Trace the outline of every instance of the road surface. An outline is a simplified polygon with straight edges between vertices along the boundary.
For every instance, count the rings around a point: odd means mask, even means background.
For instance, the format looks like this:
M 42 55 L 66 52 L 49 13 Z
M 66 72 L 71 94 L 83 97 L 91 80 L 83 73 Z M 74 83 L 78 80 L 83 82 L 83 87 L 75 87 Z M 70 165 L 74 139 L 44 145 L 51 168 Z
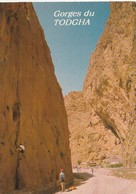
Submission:
M 60 193 L 67 194 L 105 194 L 136 194 L 136 181 L 132 180 L 129 180 L 112 176 L 111 175 L 110 171 L 105 169 L 97 169 L 96 171 L 95 169 L 93 176 L 91 176 L 91 171 L 81 172 L 82 175 L 82 173 L 85 174 L 85 172 L 88 176 L 87 180 L 86 181 L 82 181 L 79 185 L 76 186 L 76 190 L 68 191 L 67 192 L 67 188 L 65 192 L 56 192 L 56 194 L 62 194 Z M 89 176 L 90 173 L 90 178 Z

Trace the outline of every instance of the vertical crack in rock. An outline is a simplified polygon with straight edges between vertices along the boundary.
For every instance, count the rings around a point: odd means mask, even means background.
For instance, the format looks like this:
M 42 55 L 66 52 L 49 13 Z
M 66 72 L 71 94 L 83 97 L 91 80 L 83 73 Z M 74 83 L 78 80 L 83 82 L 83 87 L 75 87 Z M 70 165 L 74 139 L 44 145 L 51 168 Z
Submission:
M 12 108 L 13 114 L 13 121 L 17 122 L 16 123 L 16 133 L 15 146 L 17 145 L 19 133 L 20 127 L 20 106 L 19 108 L 20 105 L 18 101 L 14 103 L 16 104 L 13 105 L 13 110 Z
M 17 159 L 16 169 L 15 176 L 15 189 L 19 189 L 19 184 L 20 186 L 19 181 L 19 169 L 20 161 L 19 156 L 18 154 Z
M 16 99 L 17 97 L 15 104 L 13 106 L 13 110 L 12 108 L 13 114 L 13 121 L 16 122 L 16 135 L 15 142 L 15 146 L 17 146 L 19 142 L 20 124 L 20 106 L 19 91 L 19 64 L 16 64 L 17 77 L 16 88 Z M 18 154 L 17 157 L 16 167 L 15 178 L 15 189 L 19 189 L 19 173 L 20 159 L 19 154 L 21 153 L 16 153 Z

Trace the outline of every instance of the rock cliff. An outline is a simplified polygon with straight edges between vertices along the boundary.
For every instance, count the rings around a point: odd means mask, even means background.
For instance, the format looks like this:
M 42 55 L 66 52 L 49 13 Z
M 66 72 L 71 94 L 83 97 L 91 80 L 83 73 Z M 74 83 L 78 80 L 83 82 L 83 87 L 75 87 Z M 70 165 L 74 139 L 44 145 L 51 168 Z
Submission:
M 44 38 L 44 34 L 31 3 L 1 3 L 0 6 L 0 84 L 0 91 L 1 95 L 0 100 L 0 178 L 0 189 L 1 193 L 9 193 L 16 189 L 19 190 L 24 189 L 33 190 L 37 192 L 53 188 L 56 186 L 60 168 L 64 168 L 67 180 L 67 184 L 73 180 L 69 144 L 69 134 L 66 113 L 64 106 L 64 102 L 61 90 L 54 73 L 54 69 L 48 46 Z M 25 152 L 21 153 L 17 150 L 17 146 L 21 144 L 25 146 Z
M 105 29 L 91 57 L 89 68 L 84 83 L 82 92 L 76 93 L 72 93 L 65 97 L 65 103 L 68 114 L 68 118 L 71 135 L 71 140 L 72 158 L 75 157 L 76 148 L 78 150 L 77 154 L 79 154 L 76 160 L 88 161 L 96 160 L 108 162 L 110 160 L 123 162 L 126 166 L 130 166 L 135 163 L 136 159 L 135 151 L 136 149 L 136 133 L 135 129 L 136 125 L 136 2 L 112 2 L 110 6 L 111 10 L 111 13 L 106 25 Z M 77 135 L 72 134 L 73 130 L 77 131 Z M 72 100 L 78 97 L 78 101 Z M 74 158 L 73 160 L 74 164 L 76 162 Z M 75 120 L 75 126 L 74 123 L 74 118 Z

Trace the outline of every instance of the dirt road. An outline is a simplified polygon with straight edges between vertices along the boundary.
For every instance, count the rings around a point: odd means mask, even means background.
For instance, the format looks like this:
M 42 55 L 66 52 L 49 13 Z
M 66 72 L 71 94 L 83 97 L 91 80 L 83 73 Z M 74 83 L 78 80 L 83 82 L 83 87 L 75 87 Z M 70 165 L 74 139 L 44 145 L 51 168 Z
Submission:
M 136 181 L 132 180 L 129 180 L 112 176 L 110 175 L 110 171 L 108 170 L 103 169 L 99 169 L 95 171 L 92 177 L 91 172 L 87 171 L 88 172 L 80 172 L 81 175 L 87 175 L 87 176 L 86 180 L 79 183 L 76 187 L 77 188 L 76 190 L 68 191 L 63 192 L 65 194 L 67 193 L 72 194 L 136 194 Z M 56 192 L 56 194 L 58 194 L 63 193 L 61 192 Z

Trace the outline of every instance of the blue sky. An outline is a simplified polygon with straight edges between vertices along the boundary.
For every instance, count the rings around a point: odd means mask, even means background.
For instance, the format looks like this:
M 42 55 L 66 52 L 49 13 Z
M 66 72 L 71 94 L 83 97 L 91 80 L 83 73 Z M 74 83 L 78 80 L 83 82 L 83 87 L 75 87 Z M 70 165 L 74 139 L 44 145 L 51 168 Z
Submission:
M 83 84 L 88 68 L 91 54 L 95 48 L 98 41 L 103 31 L 110 13 L 109 2 L 37 2 L 33 4 L 36 12 L 45 34 L 45 38 L 51 51 L 52 58 L 55 69 L 55 73 L 58 81 L 62 89 L 64 95 L 68 94 L 71 91 L 77 91 L 82 90 Z M 81 12 L 81 17 L 74 17 L 70 18 L 64 17 L 57 17 L 57 19 L 85 19 L 90 21 L 90 25 L 82 25 L 72 26 L 74 25 L 66 26 L 58 26 L 60 25 L 55 26 L 54 19 L 56 19 L 54 16 L 54 12 L 58 10 L 62 13 L 63 12 Z M 84 17 L 84 12 L 88 11 L 95 12 L 94 16 Z

